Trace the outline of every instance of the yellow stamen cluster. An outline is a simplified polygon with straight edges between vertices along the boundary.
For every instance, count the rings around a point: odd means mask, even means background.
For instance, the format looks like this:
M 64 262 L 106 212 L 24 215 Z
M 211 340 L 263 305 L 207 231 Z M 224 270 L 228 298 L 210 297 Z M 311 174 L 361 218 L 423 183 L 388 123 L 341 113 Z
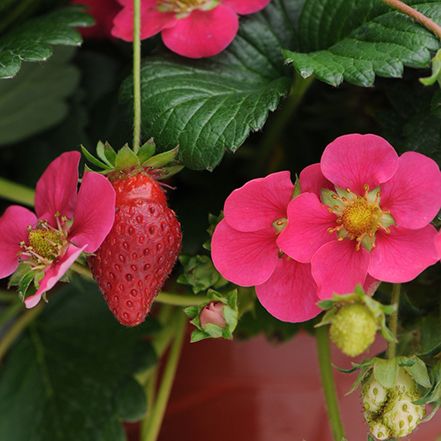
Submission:
M 205 11 L 210 10 L 217 6 L 220 2 L 217 0 L 157 0 L 157 9 L 162 12 L 171 12 L 175 13 L 177 18 L 183 18 L 189 15 L 193 10 L 198 9 Z
M 63 245 L 59 233 L 55 230 L 38 228 L 33 230 L 29 231 L 29 247 L 36 255 L 40 256 L 44 259 L 53 260 L 59 255 L 59 246 Z
M 390 234 L 388 226 L 396 224 L 393 219 L 388 210 L 383 211 L 380 206 L 380 192 L 378 188 L 369 193 L 369 185 L 364 185 L 365 193 L 362 197 L 354 193 L 348 188 L 346 190 L 336 189 L 338 194 L 328 191 L 328 199 L 329 211 L 337 215 L 336 227 L 327 229 L 329 233 L 337 232 L 339 242 L 345 239 L 356 240 L 357 242 L 356 249 L 359 250 L 362 244 L 369 252 L 375 245 L 375 233 L 381 229 Z

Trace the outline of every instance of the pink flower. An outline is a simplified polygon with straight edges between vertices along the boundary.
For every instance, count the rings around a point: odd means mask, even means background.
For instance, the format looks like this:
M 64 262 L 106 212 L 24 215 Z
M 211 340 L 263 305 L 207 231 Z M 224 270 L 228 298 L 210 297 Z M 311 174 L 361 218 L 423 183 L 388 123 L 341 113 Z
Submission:
M 197 58 L 213 56 L 224 50 L 233 40 L 239 28 L 238 14 L 249 14 L 262 10 L 271 0 L 141 0 L 141 39 L 146 39 L 160 32 L 164 43 L 169 49 L 183 56 L 191 58 Z M 127 41 L 133 41 L 133 0 L 118 0 L 124 8 L 115 18 L 112 35 Z
M 306 168 L 300 175 L 301 194 L 289 205 L 288 214 L 290 221 L 279 241 L 280 248 L 298 262 L 311 263 L 312 275 L 318 286 L 318 296 L 323 299 L 331 297 L 334 292 L 341 294 L 352 292 L 355 286 L 371 278 L 394 283 L 400 283 L 410 281 L 439 259 L 435 247 L 436 230 L 430 223 L 441 207 L 441 174 L 438 166 L 433 160 L 415 152 L 406 152 L 400 158 L 391 145 L 379 136 L 352 134 L 338 138 L 325 149 L 320 163 Z
M 250 181 L 227 197 L 224 208 L 224 218 L 216 227 L 212 240 L 212 256 L 214 265 L 224 278 L 240 286 L 255 286 L 257 296 L 264 307 L 274 316 L 282 321 L 299 322 L 315 317 L 321 310 L 315 304 L 320 300 L 317 296 L 317 287 L 311 275 L 310 264 L 297 262 L 280 252 L 280 241 L 286 233 L 288 221 L 287 209 L 292 199 L 294 188 L 288 170 Z
M 77 194 L 79 152 L 63 153 L 48 166 L 36 186 L 35 207 L 36 214 L 21 206 L 9 206 L 0 219 L 0 279 L 9 276 L 18 268 L 19 263 L 29 264 L 35 275 L 38 286 L 36 293 L 25 300 L 26 308 L 34 307 L 40 300 L 43 293 L 51 289 L 80 255 L 83 251 L 89 253 L 94 252 L 100 245 L 110 230 L 114 221 L 115 193 L 109 181 L 102 175 L 91 172 L 84 173 L 80 189 Z
M 102 40 L 108 38 L 112 38 L 111 34 L 111 30 L 113 26 L 113 19 L 121 9 L 121 7 L 117 0 L 71 0 L 70 4 L 75 4 L 89 6 L 84 10 L 94 18 L 95 24 L 89 27 L 82 27 L 78 29 L 82 36 L 87 39 Z
M 202 309 L 200 316 L 200 325 L 204 331 L 207 324 L 213 324 L 223 329 L 225 329 L 227 325 L 226 321 L 223 314 L 223 310 L 224 304 L 220 302 L 214 302 L 212 301 L 206 306 Z
M 85 39 L 103 40 L 108 38 L 112 38 L 111 31 L 113 24 L 113 19 L 121 9 L 121 7 L 117 0 L 71 0 L 70 4 L 84 5 L 88 7 L 85 11 L 93 17 L 95 21 L 95 25 L 88 27 L 80 27 L 78 30 Z

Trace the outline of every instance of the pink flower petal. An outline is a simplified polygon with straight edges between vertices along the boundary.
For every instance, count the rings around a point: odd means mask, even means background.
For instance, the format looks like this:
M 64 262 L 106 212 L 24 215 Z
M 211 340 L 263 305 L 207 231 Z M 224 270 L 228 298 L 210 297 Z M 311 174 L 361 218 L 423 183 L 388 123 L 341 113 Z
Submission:
M 266 281 L 274 271 L 278 260 L 278 249 L 275 239 L 276 237 L 272 229 L 268 229 L 255 232 L 240 232 L 230 227 L 223 219 L 217 226 L 213 235 L 211 247 L 212 249 L 212 257 L 214 265 L 224 278 L 232 282 L 241 286 L 251 286 L 260 284 Z
M 86 172 L 83 177 L 81 186 L 78 195 L 78 203 L 74 215 L 74 221 L 69 232 L 69 240 L 80 247 L 87 245 L 86 252 L 90 253 L 95 251 L 101 244 L 113 226 L 115 214 L 115 192 L 109 181 L 103 176 L 97 173 L 90 172 Z
M 18 256 L 18 252 L 23 251 L 20 247 L 20 242 L 28 243 L 28 237 L 29 233 L 27 227 L 30 226 L 34 227 L 37 223 L 37 218 L 35 214 L 29 210 L 23 207 L 14 205 L 8 207 L 4 213 L 0 218 L 0 279 L 9 276 L 17 269 L 19 261 Z
M 311 265 L 297 262 L 284 255 L 278 261 L 277 266 L 272 276 L 263 284 L 256 286 L 256 293 L 261 303 L 268 311 L 272 315 L 280 320 L 290 322 L 302 322 L 310 319 L 318 315 L 322 310 L 315 304 L 320 300 L 317 295 L 317 286 L 311 274 Z
M 381 283 L 382 282 L 374 278 L 368 273 L 366 277 L 365 281 L 363 285 L 363 288 L 366 294 L 366 295 L 371 296 L 375 293 Z
M 213 9 L 206 11 L 196 10 L 192 11 L 190 15 L 177 21 L 176 25 L 171 28 L 165 29 L 161 33 L 164 44 L 171 50 L 180 55 L 191 58 L 198 58 L 214 56 L 224 50 L 233 40 L 238 30 L 239 24 L 238 16 L 230 7 L 220 4 Z
M 328 180 L 324 176 L 321 170 L 321 164 L 313 164 L 303 169 L 299 176 L 300 188 L 302 193 L 308 192 L 313 193 L 317 195 L 320 200 L 321 197 L 321 189 L 327 189 L 335 191 L 335 186 Z
M 324 299 L 331 298 L 333 293 L 342 294 L 352 293 L 358 284 L 364 285 L 369 266 L 370 258 L 369 253 L 362 247 L 357 252 L 355 241 L 347 240 L 340 241 L 333 241 L 326 244 L 319 249 L 312 259 L 312 274 L 318 286 L 318 294 L 319 298 Z
M 55 227 L 57 224 L 54 214 L 58 213 L 62 216 L 66 216 L 69 220 L 73 216 L 77 200 L 78 170 L 78 166 L 81 156 L 79 152 L 73 151 L 64 153 L 51 162 L 37 183 L 36 187 L 35 204 L 35 210 L 39 219 L 47 220 L 50 225 Z
M 270 0 L 222 0 L 223 4 L 230 7 L 238 13 L 238 14 L 243 15 L 254 13 L 261 10 L 267 6 Z
M 383 209 L 390 210 L 392 216 L 398 226 L 407 228 L 416 229 L 422 228 L 432 221 L 438 212 L 441 206 L 441 173 L 437 164 L 431 159 L 423 155 L 416 152 L 406 152 L 399 159 L 399 166 L 393 178 L 381 185 L 381 195 L 380 204 Z
M 390 234 L 380 231 L 376 233 L 376 246 L 371 252 L 371 263 L 369 269 L 369 273 L 374 277 L 382 281 L 393 283 L 403 283 L 412 280 L 428 267 L 436 263 L 439 259 L 435 244 L 436 230 L 431 224 L 418 230 L 410 230 L 403 228 L 390 226 Z
M 57 282 L 61 279 L 69 268 L 85 249 L 85 246 L 81 248 L 78 248 L 74 246 L 69 246 L 65 254 L 56 259 L 49 268 L 45 271 L 45 275 L 39 284 L 39 288 L 35 294 L 25 299 L 25 307 L 30 308 L 36 306 L 39 302 L 43 293 L 48 291 L 54 287 Z
M 326 206 L 321 203 L 316 195 L 312 193 L 302 193 L 291 202 L 288 207 L 288 225 L 282 232 L 278 238 L 277 243 L 281 250 L 297 261 L 305 263 L 309 263 L 317 250 L 326 243 L 331 241 L 335 241 L 337 237 L 336 233 L 329 233 L 327 229 L 337 226 L 336 222 L 337 216 L 329 212 Z
M 158 4 L 156 0 L 141 0 L 141 40 L 151 37 L 164 29 L 174 26 L 178 21 L 173 12 L 162 12 L 157 9 Z M 113 27 L 111 33 L 114 37 L 120 38 L 126 41 L 133 41 L 133 1 L 119 1 L 124 7 L 116 16 L 113 21 Z
M 226 220 L 230 226 L 237 230 L 247 232 L 255 231 L 271 227 L 276 220 L 282 218 L 287 218 L 287 208 L 292 198 L 294 187 L 290 179 L 290 171 L 286 171 L 272 174 L 264 178 L 259 178 L 248 182 L 240 188 L 233 191 L 225 201 L 224 214 Z
M 344 189 L 348 188 L 352 191 L 360 195 L 365 195 L 364 185 L 369 185 L 370 190 L 377 188 L 379 184 L 388 181 L 395 173 L 398 166 L 398 156 L 395 150 L 387 141 L 380 137 L 372 134 L 364 135 L 354 134 L 339 137 L 326 147 L 321 160 L 321 166 L 324 176 L 338 187 Z

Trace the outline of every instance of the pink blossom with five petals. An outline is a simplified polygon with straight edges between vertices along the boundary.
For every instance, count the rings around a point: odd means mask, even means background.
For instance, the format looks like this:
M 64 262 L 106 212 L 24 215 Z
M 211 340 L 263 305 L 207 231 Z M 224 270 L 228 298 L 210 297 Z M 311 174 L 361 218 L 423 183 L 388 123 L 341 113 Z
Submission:
M 113 225 L 115 213 L 115 192 L 107 179 L 98 173 L 88 172 L 84 173 L 80 189 L 77 193 L 78 175 L 78 167 L 81 156 L 79 152 L 65 152 L 50 164 L 37 183 L 35 198 L 35 213 L 21 206 L 10 206 L 0 218 L 0 279 L 9 276 L 16 270 L 21 262 L 30 265 L 31 271 L 35 272 L 38 288 L 36 292 L 25 300 L 26 307 L 33 307 L 40 301 L 42 294 L 52 289 L 82 252 L 90 253 L 96 251 L 109 232 Z
M 392 146 L 380 136 L 352 134 L 337 138 L 325 149 L 320 162 L 304 169 L 300 175 L 301 194 L 290 203 L 288 210 L 289 222 L 278 242 L 279 247 L 287 254 L 299 262 L 311 264 L 312 274 L 318 286 L 318 296 L 322 299 L 330 298 L 334 292 L 341 294 L 352 292 L 357 284 L 365 284 L 370 278 L 393 283 L 403 283 L 413 279 L 425 269 L 439 260 L 435 246 L 436 229 L 430 224 L 441 207 L 441 175 L 438 165 L 428 157 L 415 152 L 407 152 L 399 157 Z
M 310 263 L 301 263 L 292 259 L 280 252 L 280 240 L 285 234 L 288 219 L 287 209 L 292 200 L 294 189 L 288 170 L 250 181 L 240 188 L 233 191 L 226 200 L 224 208 L 224 218 L 215 229 L 212 240 L 212 257 L 214 265 L 224 278 L 240 286 L 255 286 L 257 297 L 270 314 L 283 321 L 296 322 L 305 321 L 314 317 L 321 311 L 315 304 L 320 300 L 317 296 L 317 286 L 312 277 Z
M 262 10 L 271 0 L 141 0 L 141 40 L 146 39 L 160 32 L 163 42 L 169 49 L 178 54 L 190 58 L 198 58 L 214 56 L 222 51 L 232 42 L 236 35 L 239 27 L 238 15 L 250 14 Z M 133 41 L 133 0 L 118 0 L 123 7 L 114 20 L 112 35 L 127 41 Z

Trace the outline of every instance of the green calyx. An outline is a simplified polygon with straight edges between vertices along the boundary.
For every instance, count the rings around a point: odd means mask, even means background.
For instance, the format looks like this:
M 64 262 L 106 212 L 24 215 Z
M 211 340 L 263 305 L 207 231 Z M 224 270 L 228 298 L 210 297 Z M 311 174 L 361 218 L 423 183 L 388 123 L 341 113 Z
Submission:
M 322 320 L 316 327 L 331 324 L 330 331 L 330 335 L 333 342 L 341 349 L 343 353 L 352 357 L 356 356 L 367 350 L 374 341 L 377 329 L 387 341 L 396 342 L 396 339 L 386 325 L 386 315 L 393 313 L 396 309 L 396 305 L 383 305 L 364 293 L 363 289 L 360 285 L 355 288 L 354 293 L 343 295 L 334 294 L 332 299 L 324 300 L 317 305 L 327 311 Z
M 139 149 L 138 153 L 134 153 L 127 144 L 116 152 L 107 141 L 104 145 L 100 140 L 97 145 L 96 152 L 97 158 L 92 155 L 84 146 L 81 146 L 83 153 L 88 161 L 100 169 L 99 173 L 110 177 L 114 176 L 118 176 L 122 174 L 133 175 L 140 173 L 146 173 L 157 180 L 165 179 L 179 172 L 184 166 L 179 164 L 176 158 L 178 151 L 178 147 L 168 151 L 154 155 L 156 148 L 152 138 Z M 93 171 L 87 165 L 85 171 Z
M 225 296 L 218 292 L 211 289 L 209 289 L 207 293 L 209 301 L 198 305 L 187 308 L 183 311 L 192 319 L 191 322 L 197 328 L 192 333 L 191 338 L 191 342 L 196 342 L 206 338 L 223 338 L 232 340 L 233 336 L 232 334 L 237 325 L 239 313 L 237 303 L 237 289 L 230 292 Z M 221 327 L 215 324 L 209 323 L 202 327 L 200 316 L 205 307 L 209 306 L 213 302 L 222 304 L 222 314 L 225 321 L 225 327 Z

